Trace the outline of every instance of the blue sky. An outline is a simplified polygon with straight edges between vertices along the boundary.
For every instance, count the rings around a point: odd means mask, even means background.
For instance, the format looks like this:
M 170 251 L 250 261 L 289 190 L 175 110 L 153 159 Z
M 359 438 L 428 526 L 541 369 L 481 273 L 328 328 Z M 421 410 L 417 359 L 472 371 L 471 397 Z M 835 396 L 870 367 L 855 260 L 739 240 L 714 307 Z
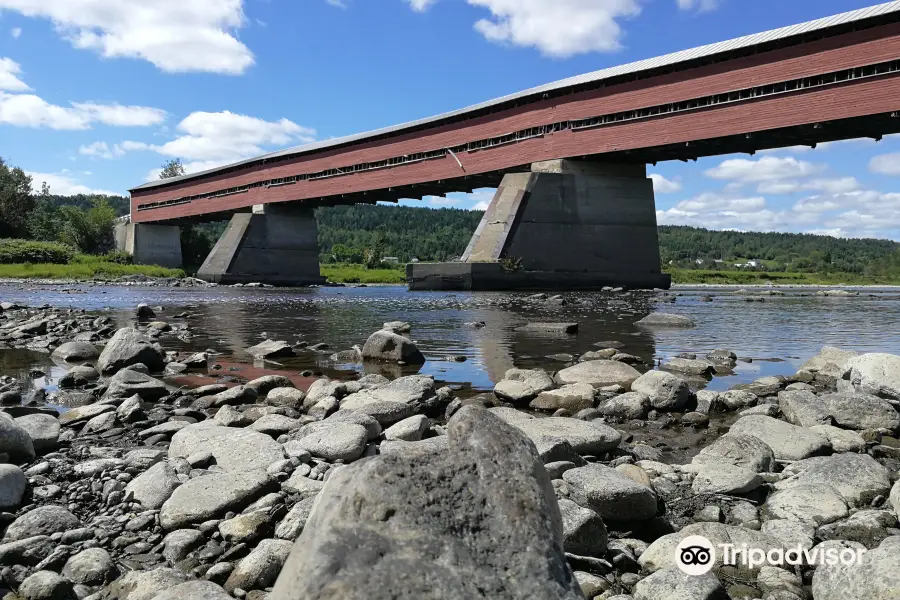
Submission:
M 572 75 L 867 6 L 870 2 L 849 0 L 153 0 L 0 0 L 0 155 L 61 194 L 97 191 L 120 193 L 155 176 L 161 162 L 178 156 L 192 171 L 220 165 L 271 150 L 369 130 L 447 111 Z M 702 159 L 695 163 L 662 163 L 653 169 L 659 222 L 751 230 L 809 231 L 834 235 L 900 239 L 900 137 L 761 153 Z M 492 195 L 489 189 L 471 194 L 404 202 L 424 206 L 483 207 Z

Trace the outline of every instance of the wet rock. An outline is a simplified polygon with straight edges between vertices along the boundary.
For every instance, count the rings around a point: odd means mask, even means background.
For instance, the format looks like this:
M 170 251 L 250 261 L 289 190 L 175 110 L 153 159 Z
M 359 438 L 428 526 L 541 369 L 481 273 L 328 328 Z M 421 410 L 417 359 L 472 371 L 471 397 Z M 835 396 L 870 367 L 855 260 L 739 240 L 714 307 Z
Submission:
M 719 600 L 725 596 L 724 590 L 716 576 L 710 572 L 699 576 L 689 575 L 676 568 L 668 568 L 657 571 L 638 582 L 634 589 L 634 600 Z
M 652 313 L 636 322 L 637 325 L 650 328 L 691 328 L 696 326 L 694 320 L 686 316 L 667 313 Z
M 138 319 L 142 319 L 144 320 L 154 318 L 156 317 L 154 310 L 148 305 L 144 303 L 140 303 L 136 308 L 135 312 Z
M 403 362 L 409 364 L 424 364 L 425 358 L 412 341 L 405 337 L 389 331 L 382 330 L 374 333 L 368 338 L 362 350 L 363 358 L 367 360 L 373 360 L 395 362 Z
M 104 348 L 99 357 L 97 365 L 98 370 L 104 374 L 112 374 L 128 366 L 143 362 L 152 372 L 162 371 L 164 365 L 164 355 L 159 345 L 152 342 L 135 329 L 129 328 L 122 328 L 117 331 Z
M 35 449 L 31 438 L 27 430 L 18 422 L 4 412 L 0 412 L 0 453 L 4 453 L 8 455 L 11 460 L 18 462 L 31 462 L 35 457 Z
M 27 485 L 27 480 L 23 471 L 18 466 L 5 464 L 0 464 L 0 511 L 14 511 L 20 507 Z
M 701 359 L 690 359 L 677 357 L 669 360 L 659 368 L 693 376 L 707 377 L 712 376 L 715 372 L 715 367 L 711 362 Z
M 631 384 L 631 391 L 644 394 L 649 398 L 652 407 L 659 410 L 679 410 L 685 405 L 689 397 L 689 390 L 687 382 L 677 376 L 660 371 L 650 371 L 642 375 Z
M 391 322 L 387 322 L 383 324 L 383 330 L 387 330 L 396 334 L 405 334 L 411 332 L 411 327 L 409 323 L 401 321 L 393 321 Z
M 890 472 L 870 455 L 846 453 L 832 456 L 807 458 L 787 466 L 784 470 L 785 478 L 775 484 L 777 490 L 786 490 L 802 485 L 819 484 L 832 486 L 851 507 L 867 506 L 878 495 L 886 496 L 891 488 Z
M 503 380 L 497 383 L 494 389 L 494 393 L 497 397 L 510 402 L 526 402 L 535 398 L 539 393 L 553 389 L 556 385 L 551 377 L 542 370 L 514 369 L 507 370 Z
M 558 500 L 558 504 L 562 518 L 563 528 L 563 545 L 566 552 L 583 556 L 603 557 L 606 553 L 608 537 L 606 527 L 602 519 L 596 512 L 582 507 L 568 499 L 563 498 Z
M 182 528 L 188 525 L 200 523 L 220 516 L 230 510 L 238 510 L 248 505 L 265 493 L 272 490 L 273 482 L 264 471 L 242 471 L 229 473 L 212 473 L 192 479 L 176 489 L 169 499 L 164 503 L 160 512 L 160 523 L 164 529 L 170 530 Z
M 650 398 L 644 394 L 636 392 L 629 392 L 609 399 L 599 407 L 600 412 L 605 416 L 618 418 L 627 420 L 636 419 L 645 419 L 650 409 Z
M 730 429 L 730 433 L 747 435 L 758 438 L 770 447 L 777 459 L 790 460 L 800 460 L 819 454 L 824 454 L 831 451 L 831 445 L 827 438 L 821 434 L 802 427 L 798 427 L 773 418 L 761 415 L 752 415 L 740 418 Z
M 292 550 L 293 543 L 285 540 L 273 539 L 268 539 L 260 542 L 254 550 L 240 562 L 228 578 L 224 586 L 226 590 L 232 591 L 236 588 L 247 590 L 252 589 L 260 589 L 268 587 L 274 583 Z
M 846 364 L 850 383 L 859 391 L 885 398 L 900 399 L 900 356 L 882 353 L 871 353 L 850 358 Z
M 692 460 L 692 464 L 697 465 L 720 464 L 731 465 L 749 470 L 756 473 L 771 472 L 775 470 L 775 457 L 771 448 L 764 442 L 756 437 L 730 432 L 703 449 Z
M 53 351 L 52 356 L 61 360 L 69 362 L 94 360 L 100 356 L 100 353 L 94 345 L 86 342 L 66 342 L 58 347 Z
M 356 463 L 333 473 L 275 586 L 272 596 L 278 600 L 333 597 L 379 599 L 384 598 L 433 596 L 438 589 L 443 597 L 478 598 L 581 598 L 577 583 L 562 554 L 562 523 L 550 482 L 531 444 L 510 427 L 483 410 L 470 406 L 461 408 L 448 423 L 449 448 L 445 451 L 402 456 L 384 456 Z M 354 500 L 356 496 L 367 498 L 362 506 Z
M 81 524 L 78 518 L 62 506 L 46 505 L 35 508 L 16 518 L 8 527 L 5 534 L 4 541 L 13 541 L 56 533 L 78 528 Z
M 639 378 L 641 374 L 631 366 L 621 362 L 605 360 L 583 362 L 562 370 L 556 375 L 556 381 L 561 385 L 583 383 L 591 385 L 595 388 L 617 385 L 622 386 L 625 390 L 629 390 L 632 382 Z
M 181 481 L 172 467 L 164 462 L 158 462 L 143 473 L 128 483 L 125 489 L 126 497 L 130 496 L 146 509 L 154 510 L 159 509 L 177 488 L 181 485 Z
M 203 422 L 185 427 L 173 435 L 168 452 L 169 459 L 186 458 L 200 451 L 207 451 L 212 454 L 218 466 L 225 471 L 238 471 L 263 470 L 273 463 L 284 458 L 283 448 L 269 436 L 255 431 L 222 427 L 212 423 Z
M 258 345 L 248 348 L 247 352 L 256 358 L 260 359 L 285 357 L 294 356 L 295 353 L 291 345 L 284 341 L 265 340 Z
M 537 410 L 552 411 L 564 409 L 573 414 L 583 409 L 594 407 L 594 388 L 588 383 L 576 383 L 540 392 L 535 399 L 530 402 L 530 407 Z
M 559 334 L 576 334 L 578 331 L 579 323 L 546 323 L 534 322 L 523 325 L 517 328 L 515 331 L 536 333 Z
M 368 437 L 368 433 L 365 427 L 353 423 L 324 421 L 319 423 L 313 423 L 305 426 L 296 435 L 296 442 L 313 456 L 321 458 L 331 462 L 338 460 L 353 461 L 360 457 L 365 448 Z
M 18 590 L 18 596 L 23 600 L 75 600 L 72 582 L 51 571 L 43 570 L 34 573 L 25 578 Z
M 800 367 L 800 371 L 807 371 L 821 374 L 836 378 L 841 378 L 846 370 L 847 362 L 852 358 L 858 356 L 858 353 L 854 351 L 845 351 L 834 347 L 824 346 L 820 352 L 805 363 Z
M 60 574 L 77 584 L 94 585 L 100 585 L 113 578 L 116 573 L 116 568 L 111 557 L 107 551 L 101 548 L 89 548 L 70 557 L 66 562 Z
M 563 479 L 571 488 L 570 498 L 578 504 L 596 512 L 605 520 L 643 520 L 653 518 L 657 510 L 657 498 L 652 489 L 635 481 L 618 471 L 600 464 L 590 464 L 563 472 Z

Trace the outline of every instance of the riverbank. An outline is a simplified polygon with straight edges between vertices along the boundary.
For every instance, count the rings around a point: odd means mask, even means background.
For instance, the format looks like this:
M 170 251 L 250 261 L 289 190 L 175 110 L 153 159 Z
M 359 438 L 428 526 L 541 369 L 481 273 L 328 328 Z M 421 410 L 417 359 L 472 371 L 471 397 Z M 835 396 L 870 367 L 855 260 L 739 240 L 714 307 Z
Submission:
M 548 326 L 524 328 L 481 306 L 478 321 L 463 328 L 474 341 L 484 331 L 491 347 L 509 325 L 531 360 L 570 343 L 569 353 L 546 356 L 540 368 L 523 356 L 484 391 L 468 391 L 416 370 L 441 361 L 426 342 L 439 328 L 426 322 L 427 313 L 391 303 L 383 319 L 414 314 L 421 320 L 365 327 L 350 323 L 362 345 L 352 348 L 328 323 L 312 338 L 300 339 L 285 330 L 259 337 L 260 327 L 232 352 L 247 362 L 234 362 L 222 346 L 243 320 L 230 312 L 218 323 L 199 306 L 131 306 L 127 313 L 6 304 L 0 317 L 0 369 L 16 351 L 51 351 L 54 369 L 29 369 L 19 375 L 0 371 L 0 590 L 14 600 L 62 598 L 178 600 L 295 600 L 325 597 L 332 586 L 354 592 L 340 597 L 419 597 L 424 576 L 431 597 L 644 599 L 744 597 L 790 600 L 881 597 L 900 586 L 900 484 L 893 484 L 900 461 L 900 356 L 826 349 L 783 376 L 764 375 L 718 392 L 708 388 L 758 360 L 738 348 L 713 350 L 698 318 L 672 315 L 640 320 L 624 306 L 638 332 L 591 330 L 594 319 L 584 318 L 578 333 L 552 335 Z M 842 569 L 840 565 L 730 567 L 717 560 L 709 574 L 686 578 L 677 567 L 675 547 L 689 535 L 760 548 L 847 548 L 868 550 L 862 569 Z M 489 306 L 554 318 L 584 314 L 581 295 L 493 297 Z M 325 377 L 314 368 L 298 371 L 294 360 L 303 354 L 366 367 Z M 711 304 L 684 297 L 710 320 L 737 302 L 723 293 Z M 616 301 L 669 303 L 672 293 L 623 292 Z M 370 566 L 372 551 L 393 576 L 415 555 L 414 577 L 385 576 Z M 670 338 L 682 350 L 661 360 L 647 341 Z M 337 326 L 372 303 L 349 298 Z M 768 305 L 739 303 L 740 310 L 774 310 Z M 338 300 L 349 290 L 317 290 Z M 794 337 L 782 324 L 783 348 Z M 312 321 L 302 320 L 297 331 L 309 333 Z M 204 292 L 245 294 L 215 287 Z M 327 317 L 314 307 L 316 322 Z
M 69 264 L 31 263 L 0 264 L 0 279 L 26 279 L 107 280 L 119 277 L 138 275 L 157 278 L 185 278 L 185 272 L 181 269 L 173 269 L 152 265 L 124 264 L 105 260 L 100 256 L 76 255 Z
M 329 264 L 325 263 L 320 265 L 321 275 L 327 278 L 329 282 L 351 284 L 359 283 L 366 284 L 406 284 L 405 266 L 400 265 L 394 268 L 367 269 L 364 265 L 356 264 Z
M 674 269 L 668 272 L 672 275 L 673 284 L 681 285 L 692 284 L 758 285 L 795 286 L 801 285 L 820 286 L 836 285 L 849 286 L 869 286 L 900 285 L 900 278 L 894 277 L 871 277 L 850 273 L 815 273 L 781 272 L 727 271 L 718 271 L 683 269 Z

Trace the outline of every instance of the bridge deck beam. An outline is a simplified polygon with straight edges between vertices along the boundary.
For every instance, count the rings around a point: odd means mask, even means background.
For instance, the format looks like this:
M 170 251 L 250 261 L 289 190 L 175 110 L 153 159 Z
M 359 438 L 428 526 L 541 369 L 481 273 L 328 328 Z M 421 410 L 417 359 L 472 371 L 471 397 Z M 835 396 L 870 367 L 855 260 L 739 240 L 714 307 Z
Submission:
M 407 271 L 410 289 L 419 290 L 597 289 L 606 286 L 626 286 L 632 288 L 668 288 L 670 277 L 661 273 L 653 186 L 644 165 L 555 160 L 532 164 L 531 173 L 514 173 L 505 176 L 460 262 L 454 263 L 418 263 L 409 265 Z

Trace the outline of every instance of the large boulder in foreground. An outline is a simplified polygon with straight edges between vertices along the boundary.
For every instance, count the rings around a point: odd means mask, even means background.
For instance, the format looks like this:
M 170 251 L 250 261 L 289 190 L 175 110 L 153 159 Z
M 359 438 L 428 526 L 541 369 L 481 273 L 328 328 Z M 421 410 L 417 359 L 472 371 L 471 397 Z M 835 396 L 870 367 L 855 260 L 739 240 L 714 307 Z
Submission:
M 860 391 L 885 398 L 900 399 L 900 356 L 883 353 L 869 353 L 848 359 L 846 365 L 848 372 L 850 383 Z
M 862 599 L 895 600 L 900 598 L 900 542 L 896 535 L 885 539 L 878 548 L 864 553 L 858 564 L 840 564 L 819 566 L 815 571 L 812 582 L 812 592 L 815 600 L 833 600 Z
M 287 600 L 336 598 L 373 600 L 407 598 L 575 599 L 584 597 L 562 552 L 563 526 L 553 487 L 532 443 L 510 426 L 481 408 L 464 407 L 448 422 L 448 449 L 443 451 L 381 456 L 338 469 L 329 479 L 271 594 L 272 600 Z
M 144 364 L 153 372 L 162 371 L 164 366 L 164 355 L 160 346 L 152 342 L 137 330 L 132 328 L 122 328 L 117 331 L 104 348 L 99 357 L 97 364 L 98 370 L 104 374 L 112 374 L 128 366 L 140 363 Z
M 603 360 L 594 360 L 586 361 L 559 371 L 556 376 L 556 381 L 561 385 L 580 383 L 585 383 L 597 388 L 615 385 L 619 385 L 628 391 L 632 383 L 640 377 L 641 373 L 629 365 L 619 361 Z
M 4 412 L 0 412 L 0 453 L 6 453 L 12 461 L 19 462 L 31 462 L 36 456 L 33 442 L 27 430 L 10 416 Z
M 264 470 L 271 464 L 284 458 L 283 447 L 267 435 L 253 430 L 224 427 L 211 422 L 200 422 L 183 428 L 174 434 L 168 450 L 169 459 L 186 458 L 198 452 L 205 451 L 211 452 L 219 468 L 226 471 L 235 471 Z
M 425 358 L 412 341 L 405 337 L 386 330 L 382 330 L 374 333 L 368 338 L 362 350 L 363 360 L 371 360 L 395 362 L 404 362 L 408 364 L 425 364 Z
M 866 507 L 876 496 L 887 496 L 891 488 L 890 471 L 869 455 L 865 454 L 844 453 L 825 457 L 814 457 L 792 463 L 784 469 L 785 478 L 775 484 L 776 490 L 785 490 L 807 485 L 825 485 L 833 487 L 850 507 Z
M 93 344 L 86 342 L 71 341 L 63 343 L 53 351 L 52 357 L 67 362 L 87 361 L 93 360 L 99 357 L 100 353 Z
M 762 415 L 751 415 L 740 418 L 730 429 L 730 433 L 746 435 L 758 438 L 772 449 L 776 459 L 798 461 L 812 456 L 830 453 L 832 449 L 831 444 L 827 437 L 819 433 L 803 427 L 799 427 L 774 418 Z

